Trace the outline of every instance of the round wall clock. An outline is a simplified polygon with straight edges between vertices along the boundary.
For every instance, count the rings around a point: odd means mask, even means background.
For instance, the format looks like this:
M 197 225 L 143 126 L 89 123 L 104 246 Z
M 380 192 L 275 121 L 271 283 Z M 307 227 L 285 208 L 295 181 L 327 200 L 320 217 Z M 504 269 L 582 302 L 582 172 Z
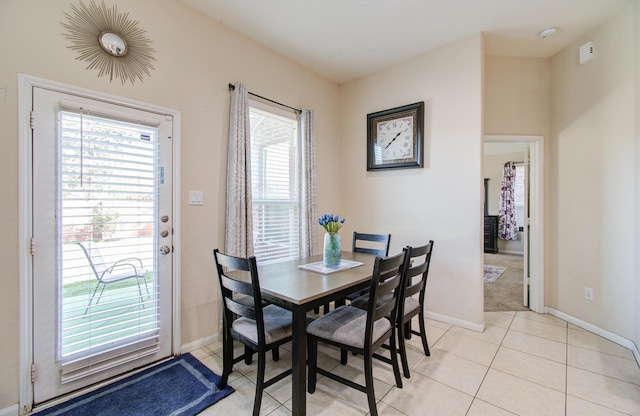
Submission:
M 424 101 L 412 104 L 368 114 L 367 119 L 367 170 L 389 169 L 396 168 L 423 168 L 423 135 L 424 113 Z

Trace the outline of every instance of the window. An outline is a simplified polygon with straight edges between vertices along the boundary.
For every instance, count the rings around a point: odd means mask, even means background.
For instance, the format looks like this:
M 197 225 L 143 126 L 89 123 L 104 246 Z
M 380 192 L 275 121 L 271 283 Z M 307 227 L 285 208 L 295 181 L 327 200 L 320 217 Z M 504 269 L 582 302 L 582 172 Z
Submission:
M 514 200 L 516 220 L 516 224 L 520 232 L 524 230 L 525 222 L 525 214 L 524 210 L 525 204 L 525 165 L 517 165 L 516 168 L 515 186 L 514 193 Z
M 282 261 L 298 257 L 299 247 L 299 232 L 300 206 L 298 193 L 300 156 L 299 147 L 298 124 L 296 114 L 252 100 L 250 106 L 251 150 L 251 172 L 253 213 L 254 253 L 258 262 L 262 263 Z

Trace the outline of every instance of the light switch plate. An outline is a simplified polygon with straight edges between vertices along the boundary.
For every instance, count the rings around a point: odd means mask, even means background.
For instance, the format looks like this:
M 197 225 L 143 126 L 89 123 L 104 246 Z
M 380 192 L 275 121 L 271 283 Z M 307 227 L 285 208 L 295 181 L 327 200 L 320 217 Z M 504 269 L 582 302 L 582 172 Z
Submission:
M 203 205 L 203 192 L 201 191 L 189 191 L 189 205 Z

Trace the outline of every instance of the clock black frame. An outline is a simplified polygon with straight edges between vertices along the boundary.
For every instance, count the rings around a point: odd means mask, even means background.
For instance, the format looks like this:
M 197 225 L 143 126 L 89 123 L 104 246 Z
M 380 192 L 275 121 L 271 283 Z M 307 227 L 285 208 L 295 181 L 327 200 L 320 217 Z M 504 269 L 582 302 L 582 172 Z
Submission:
M 423 168 L 424 146 L 424 103 L 423 101 L 390 109 L 367 114 L 367 171 L 378 170 L 404 168 Z M 413 131 L 413 154 L 411 158 L 400 159 L 387 163 L 383 162 L 381 157 L 376 158 L 377 137 L 377 123 L 406 116 L 414 116 Z

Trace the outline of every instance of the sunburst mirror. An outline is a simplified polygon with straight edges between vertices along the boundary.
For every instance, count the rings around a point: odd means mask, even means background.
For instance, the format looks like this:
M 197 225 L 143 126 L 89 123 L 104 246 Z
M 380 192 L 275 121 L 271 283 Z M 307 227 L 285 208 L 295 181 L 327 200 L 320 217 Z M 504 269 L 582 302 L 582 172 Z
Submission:
M 150 47 L 151 41 L 143 35 L 147 32 L 138 27 L 138 21 L 129 19 L 129 13 L 119 13 L 116 5 L 108 9 L 102 1 L 99 6 L 92 0 L 88 6 L 80 2 L 78 7 L 71 5 L 72 14 L 64 13 L 68 23 L 61 23 L 69 31 L 63 35 L 72 42 L 70 49 L 77 51 L 79 55 L 76 59 L 90 62 L 86 69 L 98 69 L 98 77 L 108 76 L 111 82 L 114 78 L 119 78 L 123 85 L 127 80 L 134 84 L 136 80 L 143 81 L 143 74 L 150 76 L 150 71 L 153 67 L 152 62 L 156 60 L 153 56 L 155 50 Z

